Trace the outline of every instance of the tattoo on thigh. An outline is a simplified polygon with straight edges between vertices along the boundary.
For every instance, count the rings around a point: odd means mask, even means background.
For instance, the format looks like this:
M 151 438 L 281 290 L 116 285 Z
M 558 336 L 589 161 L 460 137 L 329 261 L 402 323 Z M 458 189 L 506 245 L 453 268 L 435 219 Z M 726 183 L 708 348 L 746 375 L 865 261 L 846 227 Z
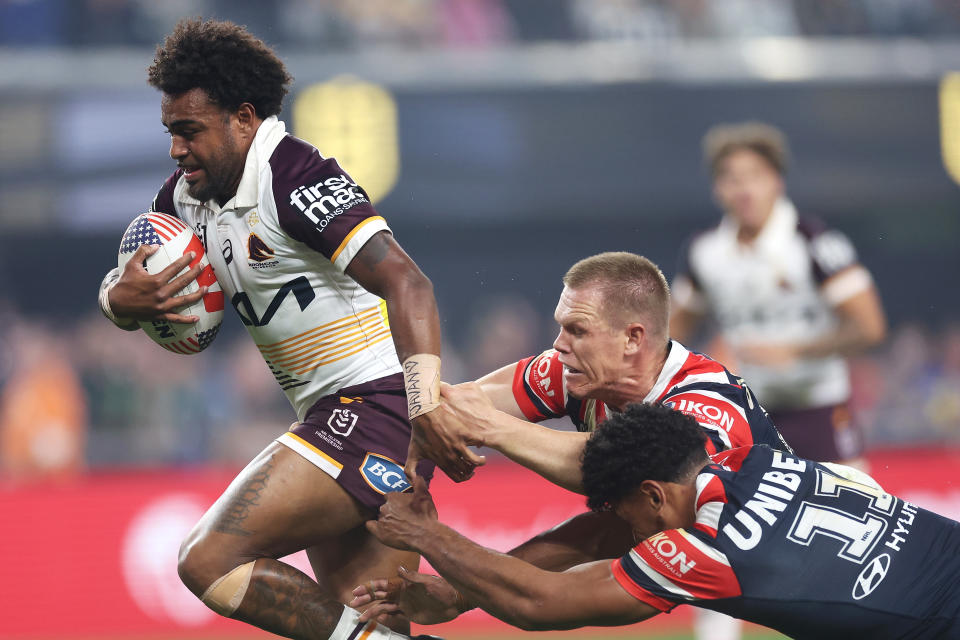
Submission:
M 253 532 L 243 527 L 243 523 L 250 513 L 251 508 L 259 505 L 262 492 L 265 488 L 273 467 L 273 460 L 265 460 L 261 467 L 229 502 L 224 513 L 219 519 L 215 527 L 216 531 L 245 537 L 250 536 Z

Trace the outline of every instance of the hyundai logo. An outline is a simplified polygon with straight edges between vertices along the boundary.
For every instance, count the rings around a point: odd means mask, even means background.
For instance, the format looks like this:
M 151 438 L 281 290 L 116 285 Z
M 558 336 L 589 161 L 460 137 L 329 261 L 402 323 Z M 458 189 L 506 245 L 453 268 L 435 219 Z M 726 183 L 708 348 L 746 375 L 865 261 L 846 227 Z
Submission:
M 886 576 L 891 560 L 889 554 L 885 553 L 874 558 L 861 572 L 857 578 L 853 588 L 852 595 L 855 600 L 861 600 L 870 594 L 882 581 Z

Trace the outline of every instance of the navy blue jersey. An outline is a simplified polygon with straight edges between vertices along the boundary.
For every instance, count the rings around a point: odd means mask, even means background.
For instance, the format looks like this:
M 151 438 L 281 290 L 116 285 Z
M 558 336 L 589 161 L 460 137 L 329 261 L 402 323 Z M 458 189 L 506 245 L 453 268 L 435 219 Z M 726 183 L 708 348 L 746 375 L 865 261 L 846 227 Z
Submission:
M 960 524 L 901 500 L 877 487 L 851 480 L 839 465 L 826 466 L 762 446 L 752 446 L 719 453 L 697 478 L 697 520 L 693 528 L 664 531 L 644 541 L 612 565 L 617 580 L 630 594 L 664 612 L 679 604 L 692 604 L 770 627 L 794 638 L 960 639 Z

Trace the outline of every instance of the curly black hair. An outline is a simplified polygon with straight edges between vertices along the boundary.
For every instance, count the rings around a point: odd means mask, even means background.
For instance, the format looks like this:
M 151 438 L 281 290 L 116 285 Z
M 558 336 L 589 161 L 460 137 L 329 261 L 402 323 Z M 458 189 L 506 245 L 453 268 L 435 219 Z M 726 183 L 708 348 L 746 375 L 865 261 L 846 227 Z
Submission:
M 606 510 L 624 498 L 646 480 L 678 482 L 709 462 L 705 448 L 705 436 L 701 428 L 693 418 L 664 406 L 636 403 L 628 405 L 622 413 L 613 415 L 599 426 L 586 444 L 581 463 L 583 483 L 589 509 L 596 511 Z
M 215 104 L 226 110 L 234 110 L 246 102 L 251 104 L 261 119 L 280 113 L 283 99 L 292 80 L 281 60 L 262 40 L 258 39 L 243 27 L 228 21 L 186 19 L 180 21 L 173 31 L 157 49 L 153 63 L 148 70 L 148 83 L 168 95 L 178 95 L 195 88 L 203 89 Z

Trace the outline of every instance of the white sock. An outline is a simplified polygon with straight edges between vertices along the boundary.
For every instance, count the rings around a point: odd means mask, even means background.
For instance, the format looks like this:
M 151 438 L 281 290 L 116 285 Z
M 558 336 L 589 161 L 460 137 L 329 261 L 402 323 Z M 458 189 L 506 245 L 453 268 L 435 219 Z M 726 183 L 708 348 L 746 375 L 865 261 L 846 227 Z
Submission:
M 739 640 L 741 636 L 741 621 L 712 610 L 696 608 L 694 628 L 696 640 Z
M 344 605 L 344 610 L 339 621 L 333 632 L 329 637 L 329 640 L 368 640 L 409 640 L 409 636 L 394 632 L 387 627 L 372 621 L 364 623 L 358 622 L 360 612 Z

